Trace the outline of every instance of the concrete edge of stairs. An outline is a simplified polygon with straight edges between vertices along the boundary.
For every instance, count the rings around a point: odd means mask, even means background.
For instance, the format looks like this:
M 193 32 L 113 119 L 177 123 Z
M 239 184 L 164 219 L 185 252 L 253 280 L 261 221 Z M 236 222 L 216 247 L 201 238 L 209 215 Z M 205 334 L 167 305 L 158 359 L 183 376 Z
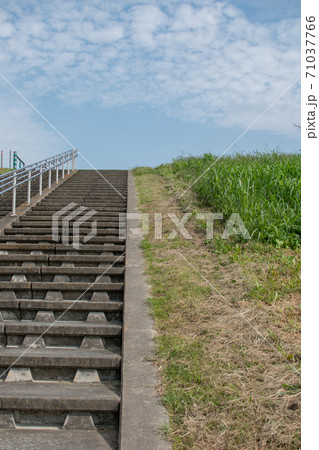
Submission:
M 127 228 L 126 266 L 124 302 L 124 319 L 122 347 L 123 351 L 122 368 L 122 382 L 119 447 L 122 450 L 139 450 L 143 449 L 162 450 L 171 449 L 171 445 L 162 439 L 159 433 L 160 428 L 169 421 L 156 390 L 158 380 L 155 367 L 150 360 L 153 355 L 154 337 L 156 333 L 153 327 L 153 321 L 149 314 L 149 309 L 146 300 L 149 295 L 149 290 L 144 273 L 144 260 L 140 244 L 143 237 L 142 234 L 132 235 Z M 137 198 L 132 171 L 128 171 L 128 190 L 127 209 L 128 213 L 138 212 L 137 205 Z M 130 221 L 129 227 L 138 228 L 139 221 Z
M 11 227 L 13 222 L 18 221 L 19 217 L 23 215 L 36 205 L 48 195 L 52 192 L 67 180 L 71 178 L 77 171 L 76 170 L 68 175 L 66 174 L 64 179 L 60 178 L 58 183 L 52 183 L 51 189 L 47 187 L 42 189 L 42 195 L 37 194 L 31 198 L 30 204 L 24 203 L 16 208 L 16 215 L 14 216 L 8 214 L 0 219 L 0 235 L 4 234 L 3 233 L 5 228 Z

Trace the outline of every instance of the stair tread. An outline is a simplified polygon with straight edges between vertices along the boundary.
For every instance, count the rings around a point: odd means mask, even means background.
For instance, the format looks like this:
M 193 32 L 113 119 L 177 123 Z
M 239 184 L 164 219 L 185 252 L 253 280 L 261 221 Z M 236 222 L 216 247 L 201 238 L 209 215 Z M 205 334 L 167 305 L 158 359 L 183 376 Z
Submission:
M 123 283 L 90 283 L 66 282 L 60 283 L 52 281 L 46 282 L 34 281 L 30 282 L 26 281 L 0 281 L 0 290 L 10 290 L 14 291 L 21 290 L 29 290 L 31 289 L 35 291 L 45 290 L 50 291 L 115 291 L 123 289 Z
M 2 382 L 0 385 L 0 409 L 14 409 L 23 410 L 28 409 L 58 411 L 117 411 L 119 406 L 119 395 L 104 385 L 99 383 L 85 383 L 85 389 L 82 383 L 60 382 Z
M 12 242 L 10 241 L 19 242 L 33 242 L 37 243 L 42 241 L 47 243 L 56 242 L 52 239 L 52 235 L 6 235 L 4 236 L 0 236 L 0 242 Z M 118 244 L 121 240 L 115 235 L 119 233 L 117 229 L 117 233 L 113 233 L 113 235 L 98 235 L 90 239 L 90 243 L 100 245 L 116 243 Z M 80 240 L 80 244 L 82 244 L 81 238 L 83 240 L 86 235 L 79 234 Z M 59 237 L 60 242 L 62 237 Z
M 31 429 L 15 429 L 17 430 L 1 429 L 1 448 L 8 450 L 15 450 L 18 448 L 22 450 L 43 450 L 45 442 L 45 450 L 52 450 L 64 449 L 73 450 L 86 450 L 90 449 L 99 450 L 113 450 L 117 449 L 117 443 L 118 435 L 117 431 L 109 430 L 105 431 L 77 430 L 59 430 Z
M 124 245 L 114 244 L 109 244 L 98 245 L 91 244 L 80 244 L 78 248 L 75 250 L 80 251 L 95 251 L 99 252 L 110 251 L 124 251 L 125 247 Z M 56 244 L 56 251 L 61 251 L 70 250 L 70 245 Z M 47 245 L 45 244 L 38 244 L 41 245 Z M 1 244 L 0 247 L 1 249 Z
M 7 347 L 5 348 L 0 348 L 0 358 L 1 366 L 9 366 L 13 363 L 15 363 L 15 367 L 28 367 L 32 366 L 41 367 L 61 367 L 84 368 L 93 368 L 97 369 L 104 368 L 119 368 L 121 359 L 120 354 L 107 350 L 88 349 L 80 348 L 76 349 L 72 348 L 29 348 L 26 352 L 26 348 L 15 348 Z
M 111 255 L 49 255 L 48 258 L 50 262 L 105 262 L 123 262 L 124 260 L 124 255 L 119 256 Z
M 45 244 L 41 243 L 37 244 L 23 244 L 5 243 L 7 244 L 0 243 L 0 250 L 28 250 L 32 251 L 37 250 L 51 250 L 51 251 L 55 250 L 55 244 Z
M 74 302 L 74 300 L 67 300 L 59 301 L 55 300 L 51 301 L 45 300 L 38 300 L 34 299 L 30 300 L 10 300 L 0 299 L 0 309 L 15 309 L 42 310 L 52 310 L 56 311 L 65 310 L 70 310 L 74 311 L 76 310 L 99 311 L 121 311 L 123 307 L 123 303 L 118 301 L 104 302 L 96 302 L 92 301 L 80 300 Z
M 45 227 L 41 221 L 41 227 L 35 227 L 33 223 L 31 227 L 31 225 L 27 225 L 24 223 L 20 223 L 18 222 L 14 224 L 14 228 L 6 229 L 4 236 L 24 234 L 31 234 L 35 233 L 41 235 L 52 235 L 52 224 Z M 91 227 L 82 226 L 79 231 L 80 233 L 90 231 Z M 107 223 L 113 226 L 108 227 L 108 229 L 112 229 L 115 224 L 118 225 L 118 222 L 113 222 L 111 221 Z M 103 231 L 101 227 L 97 227 L 98 235 Z
M 123 274 L 125 270 L 124 266 L 119 268 L 113 267 L 99 267 L 95 268 L 89 267 L 71 268 L 65 267 L 66 268 L 48 267 L 42 267 L 42 274 L 54 274 L 58 273 L 65 274 L 71 274 L 76 273 L 80 275 L 84 274 L 87 275 L 96 274 L 98 275 L 102 273 L 106 275 Z
M 123 289 L 123 283 L 105 283 L 97 282 L 93 283 L 77 282 L 61 282 L 63 283 L 55 282 L 31 282 L 32 289 L 37 290 L 82 290 L 97 291 L 104 290 L 102 291 L 109 290 L 118 290 Z
M 74 310 L 103 311 L 118 311 L 122 310 L 123 306 L 122 302 L 115 301 L 109 302 L 97 302 L 91 301 L 79 300 L 75 302 L 73 300 L 69 301 L 66 300 L 62 301 L 57 301 L 37 300 L 31 299 L 33 300 L 20 300 L 19 303 L 21 309 L 28 309 L 59 310 Z M 1 305 L 1 299 L 0 301 L 0 307 Z
M 90 275 L 96 275 L 102 274 L 109 275 L 120 275 L 124 273 L 125 269 L 124 267 L 119 268 L 109 267 L 98 267 L 94 268 L 90 267 L 82 267 L 78 268 L 68 267 L 51 267 L 45 266 L 41 268 L 40 267 L 6 266 L 0 266 L 0 274 L 33 274 L 37 275 L 44 274 L 67 274 Z
M 21 254 L 0 254 L 0 261 L 7 262 L 11 261 L 22 262 L 30 261 L 41 262 L 85 262 L 95 262 L 99 263 L 106 262 L 124 262 L 124 255 L 119 256 L 111 255 L 53 255 L 31 254 L 27 255 Z
M 0 250 L 6 250 L 33 251 L 38 251 L 36 250 L 45 251 L 69 251 L 73 249 L 72 245 L 56 244 L 52 244 L 38 243 L 34 244 L 8 243 L 0 243 Z M 80 244 L 76 251 L 102 251 L 112 250 L 123 251 L 125 247 L 122 245 L 114 244 L 110 244 L 98 245 Z
M 123 288 L 123 283 L 103 283 L 95 282 L 97 283 L 83 282 L 14 282 L 0 282 L 0 290 L 28 290 L 32 288 L 34 290 L 56 290 L 60 291 L 69 290 L 87 290 L 92 291 L 119 290 Z
M 6 262 L 15 261 L 20 262 L 18 261 L 25 262 L 31 261 L 40 262 L 47 262 L 49 261 L 49 257 L 48 255 L 36 254 L 31 254 L 27 255 L 21 254 L 0 254 L 0 261 Z M 85 260 L 85 257 L 81 257 L 84 258 Z
M 13 334 L 40 334 L 44 333 L 47 335 L 54 335 L 59 334 L 62 336 L 80 336 L 84 335 L 97 336 L 116 336 L 121 334 L 122 328 L 120 325 L 109 323 L 105 324 L 80 322 L 63 322 L 61 321 L 52 323 L 46 322 L 22 321 L 18 322 L 15 321 L 11 322 L 4 322 L 0 323 L 0 327 L 4 327 L 4 333 L 8 335 Z
M 41 268 L 37 267 L 25 267 L 19 266 L 21 267 L 11 266 L 1 266 L 0 269 L 0 274 L 24 274 L 28 275 L 29 274 L 40 275 L 41 271 Z

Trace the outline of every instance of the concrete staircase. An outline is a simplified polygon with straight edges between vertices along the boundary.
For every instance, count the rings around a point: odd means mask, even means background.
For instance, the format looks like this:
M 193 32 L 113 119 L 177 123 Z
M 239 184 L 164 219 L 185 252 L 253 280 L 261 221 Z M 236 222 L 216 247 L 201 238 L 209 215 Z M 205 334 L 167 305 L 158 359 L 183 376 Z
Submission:
M 117 448 L 120 393 L 122 315 L 125 263 L 125 241 L 119 238 L 119 212 L 126 212 L 127 171 L 101 171 L 102 175 L 122 194 L 124 199 L 96 172 L 80 170 L 4 231 L 0 238 L 0 423 L 1 432 L 0 448 L 51 449 L 104 449 Z M 70 231 L 75 222 L 82 218 L 83 222 L 79 229 L 79 248 L 73 247 L 71 233 L 69 245 L 62 241 L 62 218 L 68 216 Z M 71 203 L 77 204 L 60 217 L 58 242 L 52 237 L 52 215 Z M 86 243 L 86 236 L 92 231 L 93 221 L 97 222 L 95 235 Z M 98 211 L 95 215 L 84 221 L 84 214 L 92 210 Z M 74 211 L 81 206 L 86 207 L 79 216 Z

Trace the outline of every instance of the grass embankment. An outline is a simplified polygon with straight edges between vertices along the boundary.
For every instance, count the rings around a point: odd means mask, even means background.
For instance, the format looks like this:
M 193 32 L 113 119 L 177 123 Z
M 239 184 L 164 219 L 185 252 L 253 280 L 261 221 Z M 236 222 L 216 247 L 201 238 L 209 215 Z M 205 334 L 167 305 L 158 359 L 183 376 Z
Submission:
M 170 166 L 162 166 L 158 169 L 141 168 L 134 170 L 141 212 L 163 213 L 163 240 L 154 239 L 154 219 L 151 214 L 150 232 L 145 238 L 143 244 L 152 296 L 149 300 L 158 332 L 156 352 L 156 362 L 160 370 L 163 400 L 170 417 L 170 427 L 164 430 L 176 449 L 200 448 L 204 449 L 257 448 L 300 448 L 300 377 L 292 368 L 300 369 L 300 313 L 299 278 L 300 266 L 299 249 L 283 248 L 282 239 L 274 245 L 253 239 L 245 242 L 223 240 L 218 232 L 212 241 L 207 241 L 204 232 L 195 219 L 191 217 L 186 227 L 194 239 L 186 240 L 179 235 L 174 239 L 166 239 L 175 228 L 166 213 L 173 212 L 180 218 L 187 211 L 207 211 L 194 191 L 189 191 L 179 201 L 175 194 L 187 185 L 183 174 L 176 170 L 176 162 Z M 247 321 L 262 333 L 268 343 L 249 325 Z M 288 240 L 295 248 L 297 239 Z
M 13 169 L 2 168 L 4 169 L 0 169 L 0 175 L 1 175 L 8 172 L 12 170 Z

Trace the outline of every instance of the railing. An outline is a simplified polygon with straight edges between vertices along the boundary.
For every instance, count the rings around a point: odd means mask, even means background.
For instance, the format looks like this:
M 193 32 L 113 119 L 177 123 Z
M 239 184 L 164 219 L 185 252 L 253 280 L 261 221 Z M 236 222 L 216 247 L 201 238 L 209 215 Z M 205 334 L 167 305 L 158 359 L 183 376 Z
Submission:
M 17 187 L 27 182 L 27 204 L 30 204 L 31 200 L 31 180 L 39 176 L 39 194 L 42 195 L 43 185 L 43 174 L 48 172 L 48 188 L 51 188 L 52 182 L 52 171 L 56 170 L 56 183 L 58 183 L 59 177 L 59 169 L 62 165 L 62 178 L 65 179 L 65 169 L 68 176 L 70 172 L 70 161 L 72 161 L 72 171 L 75 171 L 75 161 L 78 154 L 77 150 L 73 149 L 49 158 L 30 165 L 18 170 L 7 173 L 0 176 L 0 196 L 7 192 L 12 191 L 12 215 L 16 215 L 16 191 Z M 67 163 L 67 169 L 64 168 Z
M 13 154 L 13 169 L 16 169 L 17 168 L 17 164 L 19 161 L 19 169 L 25 167 L 25 164 L 23 160 L 22 162 L 22 159 L 18 156 L 16 151 L 14 151 Z

